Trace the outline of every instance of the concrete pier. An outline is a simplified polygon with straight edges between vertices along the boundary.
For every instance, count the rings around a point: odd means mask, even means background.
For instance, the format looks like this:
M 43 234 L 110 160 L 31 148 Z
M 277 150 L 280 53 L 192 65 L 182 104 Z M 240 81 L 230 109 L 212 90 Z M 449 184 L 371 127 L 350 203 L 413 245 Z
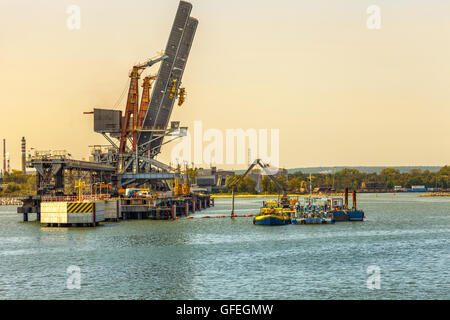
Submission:
M 96 226 L 103 221 L 111 221 L 116 222 L 123 218 L 123 220 L 132 219 L 175 220 L 180 217 L 185 217 L 192 213 L 214 206 L 214 199 L 211 199 L 210 195 L 201 195 L 196 194 L 189 196 L 174 197 L 164 198 L 125 198 L 98 200 L 94 201 L 70 202 L 71 201 L 62 202 L 43 200 L 40 196 L 30 197 L 23 199 L 23 206 L 18 208 L 17 212 L 23 214 L 23 221 L 29 221 L 29 213 L 36 213 L 37 221 L 50 226 L 59 226 L 63 227 L 72 226 Z
M 176 219 L 178 217 L 187 216 L 189 212 L 194 213 L 203 209 L 206 209 L 211 200 L 209 195 L 197 196 L 193 197 L 185 197 L 151 200 L 146 198 L 140 199 L 139 198 L 131 199 L 125 198 L 121 199 L 121 212 L 123 220 L 130 219 L 143 219 L 166 220 Z

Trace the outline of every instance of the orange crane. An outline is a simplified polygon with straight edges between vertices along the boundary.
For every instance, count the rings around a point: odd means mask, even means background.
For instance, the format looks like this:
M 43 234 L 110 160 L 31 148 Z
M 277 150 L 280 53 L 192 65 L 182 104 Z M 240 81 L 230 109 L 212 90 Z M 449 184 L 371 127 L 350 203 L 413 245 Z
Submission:
M 156 63 L 168 58 L 165 55 L 153 60 L 151 59 L 144 63 L 134 66 L 129 75 L 130 79 L 130 84 L 125 112 L 125 116 L 122 125 L 122 130 L 120 142 L 119 151 L 122 154 L 126 152 L 127 139 L 130 137 L 132 138 L 132 151 L 135 152 L 137 144 L 137 131 L 139 127 L 138 119 L 139 115 L 138 105 L 139 103 L 139 96 L 138 85 L 141 73 L 147 68 L 150 67 Z
M 143 89 L 142 94 L 141 103 L 139 111 L 138 122 L 138 128 L 142 128 L 143 120 L 145 116 L 147 111 L 150 98 L 150 93 L 152 86 L 152 81 L 156 79 L 158 77 L 154 76 L 148 76 L 143 79 L 143 83 L 142 85 Z

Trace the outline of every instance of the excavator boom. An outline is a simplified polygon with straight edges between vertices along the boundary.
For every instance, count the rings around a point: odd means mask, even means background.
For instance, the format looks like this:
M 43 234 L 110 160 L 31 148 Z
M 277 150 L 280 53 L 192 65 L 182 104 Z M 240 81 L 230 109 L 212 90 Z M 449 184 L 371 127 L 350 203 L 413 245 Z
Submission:
M 229 187 L 233 188 L 241 182 L 243 178 L 247 176 L 256 165 L 259 165 L 269 178 L 275 183 L 278 188 L 282 193 L 284 197 L 288 194 L 286 190 L 283 186 L 278 180 L 274 178 L 272 174 L 270 174 L 266 168 L 266 166 L 262 163 L 260 159 L 256 159 L 250 166 L 244 174 L 237 179 L 232 181 L 229 185 Z

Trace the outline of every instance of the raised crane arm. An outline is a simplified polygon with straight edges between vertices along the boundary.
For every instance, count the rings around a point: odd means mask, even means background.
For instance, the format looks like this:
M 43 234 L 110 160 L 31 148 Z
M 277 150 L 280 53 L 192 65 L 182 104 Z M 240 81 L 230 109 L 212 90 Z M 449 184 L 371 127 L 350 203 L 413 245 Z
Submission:
M 243 178 L 247 176 L 253 168 L 257 165 L 259 165 L 269 178 L 275 183 L 278 188 L 283 194 L 283 196 L 286 196 L 287 192 L 285 188 L 283 186 L 278 180 L 273 177 L 273 175 L 268 172 L 266 168 L 267 166 L 262 163 L 260 159 L 256 159 L 250 166 L 244 174 L 237 179 L 233 180 L 229 185 L 229 187 L 233 188 L 241 182 Z
M 155 59 L 150 59 L 146 62 L 136 66 L 137 67 L 141 69 L 144 69 L 150 67 L 155 64 L 168 58 L 168 56 L 167 55 L 163 55 Z
M 234 192 L 235 186 L 237 186 L 250 172 L 256 165 L 259 165 L 266 174 L 276 185 L 283 195 L 283 197 L 287 197 L 287 191 L 279 181 L 273 177 L 273 175 L 268 172 L 266 168 L 267 166 L 262 163 L 260 159 L 256 159 L 250 166 L 247 170 L 243 175 L 236 179 L 232 180 L 228 186 L 232 188 L 232 210 L 231 215 L 233 218 L 234 214 Z
M 125 111 L 125 115 L 122 126 L 122 130 L 119 149 L 120 154 L 126 153 L 127 149 L 127 140 L 131 133 L 132 141 L 132 152 L 136 151 L 137 141 L 137 132 L 139 125 L 139 108 L 138 104 L 139 96 L 138 84 L 141 74 L 146 68 L 150 67 L 155 64 L 168 58 L 165 54 L 155 59 L 150 59 L 146 62 L 141 64 L 135 65 L 132 69 L 129 75 L 130 79 L 130 85 L 128 93 L 127 103 Z M 133 120 L 131 131 L 130 129 L 130 125 L 131 119 Z

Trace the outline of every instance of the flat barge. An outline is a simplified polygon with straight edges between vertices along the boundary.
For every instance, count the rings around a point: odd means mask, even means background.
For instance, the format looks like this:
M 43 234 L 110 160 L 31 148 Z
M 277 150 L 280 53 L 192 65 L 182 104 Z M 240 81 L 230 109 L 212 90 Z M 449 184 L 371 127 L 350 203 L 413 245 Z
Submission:
M 344 199 L 340 198 L 332 198 L 327 200 L 326 207 L 332 215 L 333 219 L 336 221 L 364 221 L 365 216 L 364 211 L 357 209 L 356 202 L 356 191 L 353 191 L 352 195 L 353 199 L 353 207 L 349 209 L 348 202 L 348 188 L 345 188 Z

